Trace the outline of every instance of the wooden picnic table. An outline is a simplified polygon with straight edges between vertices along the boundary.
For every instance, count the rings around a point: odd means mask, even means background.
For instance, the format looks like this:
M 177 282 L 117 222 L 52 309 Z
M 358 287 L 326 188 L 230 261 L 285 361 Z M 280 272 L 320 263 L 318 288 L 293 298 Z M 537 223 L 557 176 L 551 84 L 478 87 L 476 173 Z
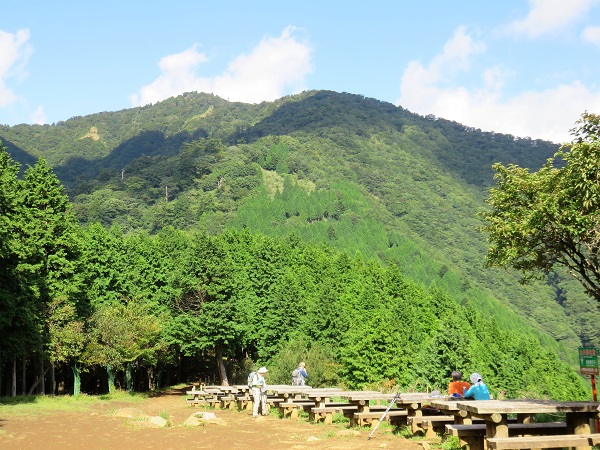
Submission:
M 220 387 L 216 388 L 225 393 L 237 393 L 239 389 L 238 386 L 232 385 L 228 385 L 230 386 L 218 386 Z
M 553 441 L 560 442 L 566 445 L 557 444 L 556 447 L 570 447 L 568 441 L 579 442 L 579 437 L 590 434 L 590 419 L 599 417 L 599 402 L 563 402 L 547 400 L 521 399 L 523 400 L 467 400 L 457 401 L 456 405 L 459 409 L 467 412 L 473 417 L 478 417 L 485 420 L 486 428 L 486 437 L 488 448 L 531 448 L 526 445 L 530 445 L 534 447 L 544 445 L 544 440 L 548 442 Z M 525 423 L 530 422 L 534 414 L 549 414 L 564 413 L 566 418 L 566 436 L 546 436 L 522 438 L 519 445 L 518 437 L 509 437 L 509 415 L 516 415 L 518 422 Z M 586 440 L 581 440 L 582 445 L 576 444 L 577 448 L 590 448 Z
M 247 385 L 234 385 L 234 387 L 237 391 L 237 394 L 241 396 L 250 396 L 250 394 L 251 388 Z
M 192 386 L 192 390 L 190 390 L 186 391 L 186 394 L 193 397 L 193 398 L 187 400 L 189 400 L 198 401 L 204 398 L 208 393 L 200 388 L 199 390 L 195 389 L 195 386 Z
M 454 416 L 449 416 L 434 408 L 431 402 L 450 399 L 449 397 L 433 396 L 431 394 L 415 393 L 408 393 L 406 394 L 401 394 L 395 401 L 399 408 L 403 408 L 407 410 L 407 416 L 406 420 L 411 429 L 414 434 L 421 432 L 428 438 L 434 437 L 437 430 L 444 427 L 449 421 L 454 421 Z M 425 407 L 430 407 L 430 410 L 426 410 Z
M 347 391 L 339 394 L 340 397 L 347 399 L 349 403 L 357 406 L 359 413 L 364 412 L 366 413 L 370 411 L 370 401 L 384 401 L 389 402 L 397 395 L 392 393 L 390 394 L 386 394 L 376 391 Z
M 312 386 L 301 386 L 279 385 L 267 385 L 266 392 L 269 394 L 282 397 L 285 401 L 291 398 L 298 400 L 302 398 L 307 391 L 313 390 Z
M 371 407 L 371 401 L 381 401 L 390 402 L 394 400 L 395 407 L 390 410 L 387 414 L 394 415 L 398 415 L 397 419 L 403 424 L 409 424 L 413 432 L 422 431 L 426 436 L 430 437 L 434 432 L 434 424 L 437 429 L 441 426 L 437 422 L 443 420 L 448 422 L 448 417 L 441 415 L 437 417 L 424 416 L 422 408 L 425 405 L 430 404 L 431 400 L 447 399 L 449 397 L 432 397 L 430 393 L 424 392 L 391 393 L 387 394 L 373 391 L 358 391 L 351 393 L 343 393 L 341 397 L 346 398 L 350 404 L 357 406 L 357 410 L 354 414 L 352 423 L 361 425 L 365 422 L 373 424 L 377 424 L 379 419 L 383 416 L 383 412 L 378 408 L 378 414 L 372 414 Z M 404 410 L 404 414 L 399 413 Z
M 307 399 L 315 402 L 315 406 L 319 408 L 327 406 L 330 401 L 331 397 L 335 396 L 339 396 L 344 391 L 339 388 L 314 388 L 316 389 L 305 390 L 301 393 Z
M 201 389 L 196 389 L 194 385 L 191 390 L 186 391 L 186 394 L 193 397 L 186 399 L 187 404 L 195 407 L 199 405 L 204 405 L 208 404 L 212 406 L 216 406 L 216 404 L 220 402 L 217 389 L 210 387 L 200 386 Z

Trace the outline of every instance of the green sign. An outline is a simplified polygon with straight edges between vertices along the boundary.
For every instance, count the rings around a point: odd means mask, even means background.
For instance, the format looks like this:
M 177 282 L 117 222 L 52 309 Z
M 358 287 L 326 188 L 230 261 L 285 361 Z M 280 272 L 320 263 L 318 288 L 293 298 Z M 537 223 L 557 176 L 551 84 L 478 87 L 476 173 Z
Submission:
M 579 347 L 580 374 L 585 375 L 599 375 L 598 362 L 598 352 L 596 348 L 586 347 Z

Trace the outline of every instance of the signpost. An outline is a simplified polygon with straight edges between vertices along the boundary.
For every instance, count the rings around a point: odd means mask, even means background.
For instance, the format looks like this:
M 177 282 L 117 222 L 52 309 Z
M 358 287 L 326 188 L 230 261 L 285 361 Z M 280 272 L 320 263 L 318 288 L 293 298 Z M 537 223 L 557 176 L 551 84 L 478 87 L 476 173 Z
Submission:
M 579 351 L 580 373 L 583 375 L 590 375 L 591 379 L 593 400 L 597 402 L 597 394 L 595 382 L 595 375 L 599 375 L 598 360 L 598 352 L 596 348 L 588 347 L 579 347 Z M 597 418 L 596 423 L 596 432 L 600 432 L 600 424 Z
M 580 374 L 585 375 L 591 375 L 593 380 L 594 376 L 599 374 L 598 361 L 598 353 L 596 348 L 586 347 L 579 347 Z

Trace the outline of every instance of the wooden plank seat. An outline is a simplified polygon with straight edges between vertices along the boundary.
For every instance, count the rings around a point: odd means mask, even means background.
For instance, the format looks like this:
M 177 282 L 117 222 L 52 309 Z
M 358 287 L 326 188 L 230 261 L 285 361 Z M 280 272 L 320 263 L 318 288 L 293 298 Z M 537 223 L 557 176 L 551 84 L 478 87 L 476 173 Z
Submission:
M 351 419 L 351 426 L 361 426 L 370 425 L 372 429 L 377 426 L 386 409 L 366 412 L 355 412 Z M 390 409 L 386 414 L 384 419 L 392 424 L 403 425 L 407 422 L 408 411 L 399 409 Z
M 237 401 L 236 397 L 233 395 L 226 395 L 221 397 L 220 398 L 220 407 L 223 409 L 234 409 L 236 405 Z
M 412 416 L 408 417 L 408 424 L 421 424 L 427 422 L 445 422 L 445 423 L 454 421 L 454 416 L 448 415 L 434 415 L 430 416 L 425 415 L 421 416 Z
M 235 399 L 235 403 L 237 404 L 237 408 L 240 412 L 244 410 L 251 411 L 253 408 L 253 398 L 246 396 L 237 396 Z M 278 397 L 267 397 L 266 401 L 268 410 L 272 407 L 277 407 L 279 403 L 284 402 L 285 399 Z
M 285 400 L 284 398 L 278 397 L 267 397 L 267 404 L 269 404 L 271 406 L 276 406 L 280 403 L 284 402 Z
M 544 435 L 559 434 L 564 434 L 566 430 L 566 422 L 548 422 L 546 423 L 508 423 L 509 436 L 530 435 L 535 435 L 540 434 Z M 446 433 L 451 435 L 460 437 L 469 436 L 485 436 L 486 432 L 486 425 L 483 423 L 478 423 L 470 425 L 452 424 L 446 424 L 445 427 Z
M 303 401 L 288 401 L 279 402 L 278 407 L 280 412 L 283 418 L 289 417 L 290 418 L 298 418 L 300 409 L 311 408 L 315 406 L 315 402 Z
M 203 395 L 207 393 L 204 391 L 193 389 L 191 390 L 187 390 L 186 393 L 187 395 L 194 396 Z
M 421 432 L 428 438 L 434 438 L 436 434 L 436 430 L 442 432 L 446 423 L 450 422 L 454 422 L 454 416 L 446 415 L 433 415 L 429 416 L 409 416 L 407 419 L 407 423 L 411 428 L 411 429 L 414 434 Z
M 522 450 L 541 448 L 584 447 L 594 445 L 593 442 L 600 442 L 600 434 L 572 434 L 568 435 L 563 435 L 529 436 L 501 438 L 486 438 L 487 444 L 489 450 Z
M 310 413 L 310 420 L 316 422 L 322 421 L 326 424 L 332 424 L 333 414 L 336 413 L 343 413 L 347 417 L 350 412 L 354 413 L 359 407 L 355 405 L 351 405 L 347 403 L 341 403 L 339 404 L 328 404 L 324 407 L 315 407 L 311 408 Z
M 213 408 L 215 408 L 221 404 L 221 399 L 215 396 L 214 397 L 206 398 L 205 399 L 206 404 Z
M 238 397 L 236 401 L 237 405 L 237 409 L 240 411 L 245 411 L 243 410 L 251 411 L 253 406 L 253 399 L 250 397 L 242 396 L 244 397 Z
M 448 424 L 445 426 L 446 434 L 458 437 L 462 445 L 469 445 L 470 448 L 484 448 L 484 440 L 486 433 L 486 427 L 485 423 L 470 424 L 472 425 L 454 424 Z M 509 436 L 538 435 L 550 435 L 563 434 L 566 430 L 566 422 L 548 422 L 546 423 L 509 423 L 508 428 Z

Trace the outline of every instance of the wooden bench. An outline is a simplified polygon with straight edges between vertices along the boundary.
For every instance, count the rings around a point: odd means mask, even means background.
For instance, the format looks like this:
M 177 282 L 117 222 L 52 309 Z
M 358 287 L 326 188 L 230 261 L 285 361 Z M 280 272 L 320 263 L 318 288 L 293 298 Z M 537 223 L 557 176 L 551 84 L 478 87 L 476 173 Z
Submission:
M 237 407 L 239 411 L 252 411 L 253 405 L 253 398 L 249 397 L 242 396 L 237 398 Z
M 369 425 L 374 429 L 378 424 L 386 409 L 380 411 L 360 412 L 354 413 L 351 420 L 351 426 L 361 426 Z M 393 424 L 402 425 L 406 424 L 407 420 L 408 410 L 390 409 L 384 419 Z
M 411 428 L 413 434 L 421 432 L 428 438 L 434 438 L 437 430 L 443 430 L 444 425 L 450 422 L 454 422 L 454 416 L 446 415 L 433 415 L 429 416 L 409 416 L 407 419 L 407 423 Z
M 468 444 L 470 448 L 484 448 L 483 441 L 486 434 L 486 426 L 484 422 L 470 425 L 456 424 L 446 424 L 445 427 L 446 434 L 459 437 L 462 445 Z M 508 428 L 509 436 L 538 435 L 551 435 L 564 433 L 566 430 L 566 422 L 548 422 L 546 423 L 509 423 Z
M 344 404 L 329 404 L 324 407 L 315 407 L 311 408 L 310 413 L 310 420 L 316 422 L 322 421 L 326 424 L 332 424 L 333 414 L 336 413 L 343 413 L 347 417 L 350 412 L 354 413 L 358 408 L 358 406 L 346 403 Z
M 299 414 L 299 410 L 302 409 L 311 408 L 315 406 L 315 402 L 309 402 L 295 401 L 293 402 L 288 400 L 283 402 L 279 403 L 278 407 L 281 414 L 283 418 L 289 417 L 290 418 L 298 418 Z
M 221 399 L 215 396 L 214 397 L 208 398 L 205 399 L 206 404 L 207 404 L 213 408 L 216 408 L 218 404 L 220 407 L 221 401 Z
M 192 396 L 192 398 L 187 398 L 186 401 L 187 404 L 195 407 L 199 405 L 206 405 L 207 403 L 204 397 L 208 394 L 207 393 L 201 390 L 196 390 L 194 386 L 192 390 L 185 391 L 187 395 Z
M 221 409 L 234 409 L 236 405 L 237 401 L 236 397 L 232 395 L 228 395 L 220 397 L 220 405 Z
M 266 399 L 267 404 L 274 407 L 281 403 L 285 401 L 285 399 L 278 397 L 267 397 L 267 401 Z
M 560 434 L 564 434 L 566 430 L 566 422 L 544 422 L 542 423 L 508 423 L 509 436 L 530 435 L 536 435 L 540 434 L 545 435 Z M 460 437 L 465 436 L 486 435 L 486 426 L 484 423 L 468 425 L 454 424 L 447 424 L 445 427 L 447 434 Z
M 252 411 L 253 407 L 253 398 L 246 396 L 236 396 L 235 399 L 235 403 L 237 403 L 237 409 L 240 411 L 246 410 L 247 411 Z M 286 401 L 279 397 L 267 397 L 266 401 L 267 407 L 267 413 L 271 407 L 277 407 L 279 403 Z
M 488 449 L 495 450 L 522 450 L 540 448 L 586 447 L 594 445 L 594 442 L 600 442 L 600 434 L 573 434 L 571 435 L 532 436 L 500 438 L 486 438 Z

